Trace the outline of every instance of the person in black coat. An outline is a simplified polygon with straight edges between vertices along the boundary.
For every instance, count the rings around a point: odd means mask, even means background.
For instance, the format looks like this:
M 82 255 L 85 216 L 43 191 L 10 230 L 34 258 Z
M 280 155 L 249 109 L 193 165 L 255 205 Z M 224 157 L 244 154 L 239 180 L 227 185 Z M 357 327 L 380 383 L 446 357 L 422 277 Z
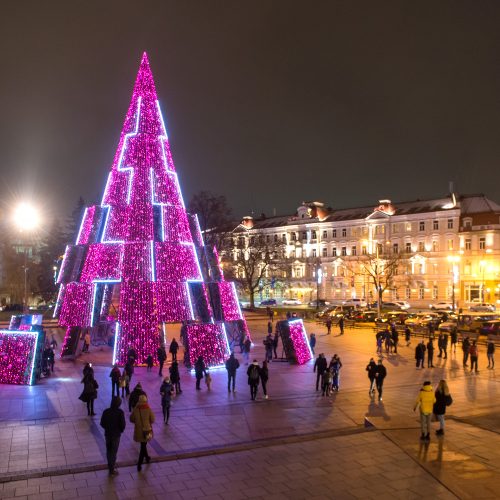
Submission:
M 415 351 L 416 367 L 419 368 L 419 367 L 424 368 L 424 360 L 426 348 L 423 339 L 419 344 L 417 344 Z
M 440 428 L 436 432 L 437 435 L 443 435 L 445 426 L 445 420 L 444 416 L 446 412 L 446 407 L 452 404 L 452 398 L 450 394 L 449 389 L 445 380 L 441 380 L 435 392 L 435 398 L 436 400 L 433 406 L 433 412 L 440 423 Z
M 166 350 L 165 352 L 165 347 L 162 345 L 158 347 L 157 352 L 157 357 L 159 364 L 159 376 L 163 375 L 162 371 L 163 371 L 164 362 L 166 361 L 167 357 Z
M 111 407 L 104 410 L 101 419 L 100 424 L 103 428 L 105 432 L 106 451 L 109 473 L 110 475 L 114 475 L 118 473 L 115 466 L 117 454 L 120 442 L 121 434 L 124 432 L 126 425 L 124 413 L 120 408 L 122 401 L 118 395 L 112 398 Z
M 146 395 L 146 394 L 143 390 L 140 382 L 138 382 L 135 387 L 131 393 L 129 397 L 129 411 L 131 412 L 137 404 L 141 395 Z
M 273 340 L 273 347 L 274 359 L 277 359 L 277 351 L 279 340 L 279 333 L 276 329 Z
M 194 367 L 195 371 L 196 383 L 196 390 L 201 390 L 200 383 L 203 378 L 206 374 L 206 367 L 203 360 L 202 356 L 199 356 L 196 362 Z
M 267 388 L 267 383 L 269 378 L 269 374 L 268 365 L 267 361 L 264 361 L 259 369 L 259 375 L 264 395 L 265 399 L 268 399 Z
M 312 371 L 317 373 L 316 384 L 316 391 L 320 390 L 319 389 L 319 384 L 325 371 L 327 370 L 328 364 L 325 356 L 322 352 L 316 360 L 314 366 L 314 370 Z
M 126 374 L 127 374 L 129 378 L 129 383 L 128 381 L 129 386 L 130 386 L 134 372 L 134 368 L 133 363 L 132 363 L 129 361 L 128 360 L 124 367 L 124 370 Z
M 250 387 L 251 395 L 251 399 L 254 400 L 256 399 L 258 388 L 260 377 L 260 368 L 258 364 L 257 360 L 254 360 L 252 364 L 248 367 L 247 372 L 248 380 L 248 384 Z
M 232 383 L 232 389 L 233 393 L 236 392 L 235 387 L 235 382 L 236 372 L 240 365 L 238 360 L 235 357 L 233 352 L 230 356 L 226 361 L 225 366 L 227 371 L 228 377 L 228 392 L 231 392 L 231 381 Z
M 397 350 L 399 339 L 399 334 L 397 330 L 395 325 L 393 324 L 391 328 L 391 334 L 393 350 L 394 353 L 397 354 Z
M 378 362 L 376 373 L 375 375 L 376 379 L 376 385 L 378 393 L 378 400 L 382 402 L 382 398 L 383 384 L 385 379 L 387 375 L 387 371 L 383 363 L 382 359 L 381 358 Z
M 173 338 L 171 343 L 170 344 L 169 351 L 172 355 L 172 362 L 177 361 L 177 353 L 179 349 L 179 345 L 175 339 L 176 338 Z
M 372 395 L 375 391 L 375 386 L 377 369 L 377 365 L 374 360 L 375 359 L 371 358 L 369 363 L 366 368 L 366 370 L 368 373 L 368 377 L 370 381 L 370 384 L 369 395 Z
M 79 399 L 87 404 L 88 416 L 95 416 L 94 409 L 94 401 L 97 397 L 97 390 L 99 386 L 93 375 L 93 369 L 92 372 L 88 372 L 83 378 L 81 382 L 85 385 Z
M 175 361 L 169 369 L 171 383 L 174 385 L 176 395 L 182 393 L 180 381 L 180 375 L 177 361 Z
M 432 338 L 428 340 L 427 347 L 427 360 L 428 368 L 432 367 L 433 369 L 433 361 L 434 347 Z

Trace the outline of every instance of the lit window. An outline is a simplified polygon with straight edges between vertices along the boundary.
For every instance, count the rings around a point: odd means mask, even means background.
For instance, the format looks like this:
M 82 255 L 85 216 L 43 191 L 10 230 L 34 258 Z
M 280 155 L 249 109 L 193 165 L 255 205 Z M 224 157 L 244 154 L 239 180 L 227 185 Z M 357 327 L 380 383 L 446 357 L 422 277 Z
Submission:
M 438 298 L 438 286 L 435 285 L 433 286 L 432 297 L 434 300 Z
M 367 255 L 367 246 L 362 246 L 362 255 Z
M 412 227 L 410 222 L 407 222 L 406 225 L 406 231 L 409 232 L 411 231 Z
M 410 287 L 406 287 L 405 292 L 406 299 L 409 300 L 411 297 L 411 289 Z
M 419 289 L 419 299 L 424 299 L 425 295 L 425 290 L 423 286 L 420 286 Z
M 439 248 L 438 241 L 434 240 L 432 243 L 432 251 L 435 252 L 439 251 Z
M 418 243 L 418 251 L 420 252 L 424 252 L 425 250 L 425 246 L 424 241 L 423 243 L 422 241 Z
M 453 239 L 448 239 L 447 243 L 448 251 L 453 250 Z

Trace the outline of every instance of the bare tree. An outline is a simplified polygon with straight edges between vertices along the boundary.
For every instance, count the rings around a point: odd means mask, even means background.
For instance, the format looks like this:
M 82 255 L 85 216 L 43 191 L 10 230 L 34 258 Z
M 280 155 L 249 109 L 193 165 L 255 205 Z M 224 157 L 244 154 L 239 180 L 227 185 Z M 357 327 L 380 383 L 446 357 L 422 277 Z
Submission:
M 284 245 L 281 241 L 270 241 L 262 234 L 253 234 L 249 236 L 239 236 L 235 233 L 233 237 L 233 248 L 223 254 L 227 279 L 235 281 L 243 290 L 249 294 L 251 308 L 255 307 L 255 295 L 257 291 L 270 283 L 275 283 L 283 278 L 283 273 L 288 271 L 288 262 L 285 256 Z
M 381 255 L 378 250 L 375 254 L 368 254 L 349 259 L 344 262 L 344 267 L 351 276 L 360 276 L 367 277 L 373 284 L 377 292 L 377 310 L 378 316 L 380 316 L 382 299 L 384 291 L 393 287 L 395 279 L 400 273 L 400 267 L 402 260 L 400 253 L 384 254 Z

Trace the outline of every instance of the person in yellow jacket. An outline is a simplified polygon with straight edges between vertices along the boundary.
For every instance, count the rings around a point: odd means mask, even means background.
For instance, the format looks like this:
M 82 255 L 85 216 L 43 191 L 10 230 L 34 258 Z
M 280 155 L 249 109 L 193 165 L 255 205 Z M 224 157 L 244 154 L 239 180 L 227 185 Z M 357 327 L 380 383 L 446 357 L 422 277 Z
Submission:
M 421 429 L 421 440 L 430 441 L 431 418 L 433 410 L 433 406 L 436 400 L 434 392 L 430 381 L 425 381 L 416 400 L 414 407 L 414 412 L 418 408 L 420 409 Z

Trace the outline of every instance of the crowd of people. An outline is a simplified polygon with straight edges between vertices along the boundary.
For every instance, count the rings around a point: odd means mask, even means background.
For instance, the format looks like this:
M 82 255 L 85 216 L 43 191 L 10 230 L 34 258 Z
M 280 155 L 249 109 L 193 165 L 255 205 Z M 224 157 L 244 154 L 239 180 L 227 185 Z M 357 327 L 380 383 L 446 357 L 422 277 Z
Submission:
M 136 350 L 132 347 L 128 350 L 127 361 L 122 370 L 115 364 L 109 374 L 111 382 L 111 404 L 102 415 L 101 424 L 105 432 L 107 456 L 110 475 L 117 474 L 116 459 L 120 438 L 127 424 L 121 405 L 126 400 L 130 415 L 129 420 L 134 426 L 134 441 L 140 445 L 137 469 L 141 471 L 144 462 L 149 463 L 148 444 L 153 437 L 153 427 L 155 415 L 149 404 L 148 396 L 139 381 L 131 390 L 137 356 Z M 249 362 L 252 343 L 247 335 L 241 342 L 240 349 L 245 366 L 251 401 L 256 401 L 261 388 L 263 399 L 268 400 L 269 363 L 277 359 L 279 333 L 273 330 L 273 321 L 270 316 L 267 326 L 267 334 L 263 341 L 265 356 L 261 364 L 256 358 Z M 430 380 L 424 383 L 415 402 L 414 410 L 419 409 L 423 441 L 430 441 L 430 425 L 432 414 L 440 422 L 436 435 L 444 435 L 446 408 L 453 402 L 446 380 L 441 380 L 434 391 Z M 366 367 L 369 384 L 368 396 L 383 401 L 383 386 L 388 373 L 384 363 L 384 356 L 398 355 L 399 333 L 394 324 L 389 324 L 385 329 L 376 333 L 376 349 L 379 359 L 371 358 Z M 174 338 L 170 344 L 168 353 L 172 356 L 168 368 L 169 375 L 163 377 L 163 371 L 168 355 L 164 346 L 158 347 L 157 358 L 161 383 L 158 391 L 164 424 L 169 425 L 172 399 L 182 393 L 180 372 L 177 357 L 179 346 Z M 324 353 L 320 353 L 315 360 L 313 370 L 316 375 L 316 391 L 326 398 L 340 391 L 342 364 L 339 354 L 334 354 L 328 362 Z M 94 416 L 94 402 L 97 397 L 99 388 L 91 363 L 87 363 L 83 370 L 83 388 L 80 398 L 86 404 L 88 416 Z M 434 368 L 434 340 L 431 336 L 426 340 L 420 340 L 415 347 L 416 368 Z M 462 340 L 463 362 L 465 369 L 470 359 L 471 371 L 478 372 L 478 346 L 476 341 L 466 337 Z M 194 364 L 195 391 L 202 390 L 201 383 L 204 379 L 207 390 L 211 391 L 212 377 L 201 355 Z M 236 378 L 241 363 L 232 352 L 225 363 L 228 393 L 236 393 Z M 435 350 L 439 350 L 438 358 L 448 359 L 448 334 L 439 333 Z M 494 343 L 490 340 L 487 347 L 488 369 L 494 368 Z M 308 340 L 313 354 L 316 344 L 316 336 L 313 332 Z M 411 345 L 411 334 L 407 327 L 404 333 L 407 347 Z M 456 352 L 457 338 L 451 336 L 451 353 Z M 147 359 L 148 372 L 153 362 Z

